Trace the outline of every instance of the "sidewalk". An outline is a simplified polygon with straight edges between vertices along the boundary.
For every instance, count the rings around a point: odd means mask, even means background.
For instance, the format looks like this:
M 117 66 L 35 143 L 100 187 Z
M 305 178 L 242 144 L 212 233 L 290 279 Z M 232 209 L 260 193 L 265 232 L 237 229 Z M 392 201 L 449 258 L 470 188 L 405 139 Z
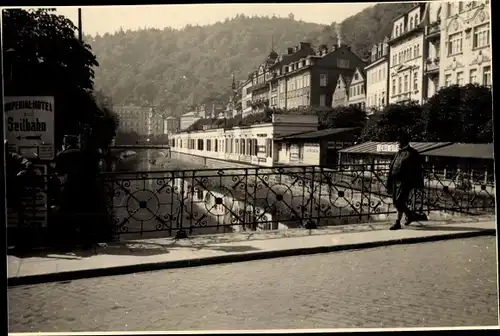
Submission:
M 398 231 L 388 231 L 389 223 L 357 224 L 325 228 L 310 231 L 302 229 L 225 234 L 205 236 L 194 236 L 188 239 L 176 241 L 171 238 L 151 239 L 117 242 L 109 245 L 101 244 L 92 251 L 76 251 L 72 253 L 39 253 L 29 256 L 20 256 L 8 255 L 8 285 L 12 286 L 61 281 L 68 281 L 83 278 L 114 275 L 175 268 L 199 266 L 220 263 L 236 262 L 299 255 L 377 247 L 398 244 L 406 244 L 496 234 L 496 222 L 490 218 L 480 218 L 481 222 L 470 218 L 455 219 L 417 223 Z

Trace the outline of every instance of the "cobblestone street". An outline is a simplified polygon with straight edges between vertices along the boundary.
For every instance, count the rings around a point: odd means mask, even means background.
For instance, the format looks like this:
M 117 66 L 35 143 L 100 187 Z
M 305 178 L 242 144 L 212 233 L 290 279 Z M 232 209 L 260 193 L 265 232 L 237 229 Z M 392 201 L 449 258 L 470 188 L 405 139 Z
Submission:
M 346 252 L 256 261 L 250 262 L 80 280 L 67 283 L 49 284 L 12 288 L 8 290 L 10 332 L 40 332 L 134 330 L 244 329 L 387 327 L 430 327 L 498 325 L 496 254 L 495 237 L 483 237 Z

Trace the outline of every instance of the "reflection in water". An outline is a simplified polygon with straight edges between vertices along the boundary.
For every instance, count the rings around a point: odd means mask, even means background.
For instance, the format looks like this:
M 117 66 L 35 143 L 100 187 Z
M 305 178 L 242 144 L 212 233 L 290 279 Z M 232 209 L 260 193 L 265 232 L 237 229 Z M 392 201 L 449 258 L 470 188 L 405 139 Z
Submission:
M 175 170 L 179 170 L 200 169 L 204 168 L 203 166 L 169 158 L 158 150 L 138 150 L 136 155 L 118 159 L 116 165 L 113 170 L 119 172 L 149 171 L 168 170 L 168 171 Z

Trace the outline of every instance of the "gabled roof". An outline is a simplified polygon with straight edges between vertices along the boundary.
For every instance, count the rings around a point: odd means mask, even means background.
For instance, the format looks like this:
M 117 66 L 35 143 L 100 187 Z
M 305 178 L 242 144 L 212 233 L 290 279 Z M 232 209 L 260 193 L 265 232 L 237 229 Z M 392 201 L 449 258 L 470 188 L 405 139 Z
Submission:
M 341 79 L 344 83 L 345 88 L 346 87 L 349 86 L 352 80 L 352 76 L 344 75 L 340 75 Z
M 366 73 L 363 68 L 357 67 L 354 71 L 353 76 L 352 78 L 354 78 L 354 76 L 357 72 L 360 75 L 363 81 L 366 79 Z M 351 82 L 352 80 L 351 78 Z

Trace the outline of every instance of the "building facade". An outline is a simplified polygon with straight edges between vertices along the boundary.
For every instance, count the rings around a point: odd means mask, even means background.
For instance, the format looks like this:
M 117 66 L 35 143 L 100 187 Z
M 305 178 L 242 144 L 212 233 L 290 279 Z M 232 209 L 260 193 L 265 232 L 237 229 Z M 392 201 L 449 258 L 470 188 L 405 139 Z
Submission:
M 352 78 L 351 76 L 341 75 L 340 75 L 337 80 L 336 87 L 332 95 L 332 107 L 346 106 L 348 103 L 349 98 L 348 93 L 350 82 Z
M 389 53 L 388 38 L 386 37 L 383 42 L 373 46 L 370 57 L 370 63 L 365 67 L 366 79 L 366 103 L 367 111 L 369 112 L 374 109 L 381 110 L 388 104 L 389 90 L 388 84 L 389 70 Z
M 284 86 L 284 95 L 280 95 L 280 102 L 280 106 L 287 109 L 305 106 L 325 107 L 332 106 L 332 95 L 337 85 L 337 80 L 340 75 L 348 76 L 352 74 L 357 67 L 364 67 L 364 62 L 350 50 L 350 47 L 345 45 L 339 46 L 334 46 L 330 51 L 326 45 L 320 45 L 315 55 L 310 55 L 288 65 L 283 67 L 282 72 L 277 76 L 281 86 Z M 281 103 L 284 102 L 284 107 Z
M 164 119 L 164 134 L 171 135 L 178 133 L 180 129 L 180 123 L 179 119 L 171 116 L 170 116 Z
M 252 113 L 252 93 L 251 89 L 253 82 L 252 84 L 252 79 L 251 77 L 245 81 L 241 87 L 241 94 L 242 116 L 244 116 L 248 115 Z
M 140 135 L 145 136 L 151 134 L 151 127 L 153 116 L 153 108 L 147 107 L 125 106 L 116 106 L 114 109 L 118 116 L 120 121 L 119 124 L 119 131 L 126 133 L 135 132 Z
M 186 130 L 198 120 L 201 119 L 198 114 L 197 111 L 192 111 L 185 114 L 180 117 L 180 130 Z
M 151 121 L 151 128 L 150 135 L 151 135 L 155 136 L 164 134 L 164 116 L 161 114 L 155 111 L 152 116 Z
M 424 57 L 423 53 L 424 41 L 424 30 L 423 17 L 426 7 L 426 3 L 420 3 L 405 13 L 397 17 L 393 20 L 393 24 L 391 38 L 388 42 L 390 48 L 389 65 L 389 103 L 403 103 L 411 101 L 417 102 L 421 104 L 424 100 L 423 87 Z
M 434 1 L 427 4 L 424 21 L 425 23 L 424 50 L 424 77 L 423 82 L 424 88 L 424 101 L 427 101 L 431 97 L 438 92 L 441 87 L 439 81 L 440 75 L 441 43 L 441 25 L 442 7 L 445 2 L 440 2 Z
M 442 4 L 440 26 L 440 43 L 441 47 L 439 70 L 439 87 L 444 87 L 455 84 L 462 85 L 474 83 L 491 86 L 492 82 L 492 71 L 491 36 L 490 30 L 491 22 L 491 14 L 490 1 L 485 0 L 481 1 L 472 1 L 448 2 Z
M 253 125 L 244 127 L 235 127 L 231 129 L 208 129 L 203 131 L 191 132 L 183 132 L 173 135 L 170 140 L 170 144 L 173 152 L 188 154 L 204 157 L 225 160 L 247 163 L 263 166 L 274 166 L 278 161 L 278 149 L 274 144 L 276 138 L 288 135 L 317 130 L 318 126 L 318 117 L 311 115 L 277 115 L 273 115 L 271 123 Z
M 366 77 L 363 68 L 356 68 L 352 77 L 350 84 L 348 88 L 348 105 L 356 107 L 360 109 L 365 110 L 366 104 Z

